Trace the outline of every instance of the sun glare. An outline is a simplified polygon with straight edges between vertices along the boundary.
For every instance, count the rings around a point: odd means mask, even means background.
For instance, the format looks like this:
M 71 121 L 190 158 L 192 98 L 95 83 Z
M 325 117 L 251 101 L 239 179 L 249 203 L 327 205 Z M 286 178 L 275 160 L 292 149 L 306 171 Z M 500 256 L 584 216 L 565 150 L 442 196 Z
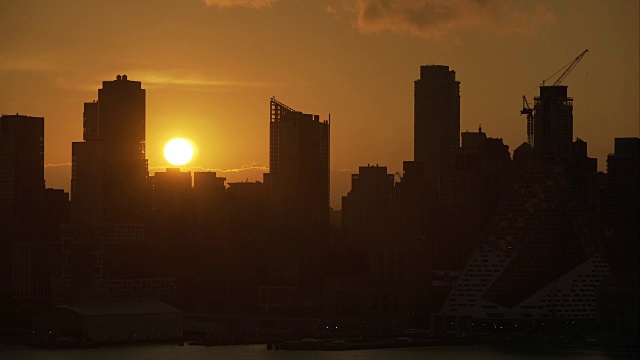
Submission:
M 186 164 L 192 159 L 194 152 L 193 146 L 185 139 L 180 138 L 176 138 L 171 140 L 165 145 L 164 150 L 164 155 L 167 161 L 173 165 L 178 166 Z

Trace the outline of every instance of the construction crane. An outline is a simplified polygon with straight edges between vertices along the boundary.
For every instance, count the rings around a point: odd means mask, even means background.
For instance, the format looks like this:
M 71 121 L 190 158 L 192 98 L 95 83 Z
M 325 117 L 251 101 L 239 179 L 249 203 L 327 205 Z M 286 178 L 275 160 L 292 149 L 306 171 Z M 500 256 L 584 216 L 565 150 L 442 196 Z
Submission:
M 541 82 L 541 86 L 545 86 L 545 83 L 564 70 L 560 76 L 555 81 L 552 86 L 560 86 L 562 82 L 580 62 L 589 51 L 587 48 L 584 51 L 549 77 Z M 535 109 L 530 106 L 526 98 L 526 94 L 522 96 L 523 106 L 521 111 L 521 115 L 527 115 L 527 131 L 528 143 L 532 148 L 534 145 L 534 129 Z
M 523 103 L 523 107 L 521 111 L 521 115 L 527 114 L 527 133 L 528 143 L 532 148 L 534 145 L 534 109 L 530 107 L 525 95 L 522 96 Z
M 545 86 L 545 82 L 557 75 L 560 71 L 565 70 L 558 78 L 553 84 L 552 86 L 559 86 L 562 82 L 569 74 L 580 62 L 582 59 L 590 50 L 586 49 L 584 51 L 571 61 L 567 64 L 561 68 L 548 78 L 542 81 L 542 86 Z

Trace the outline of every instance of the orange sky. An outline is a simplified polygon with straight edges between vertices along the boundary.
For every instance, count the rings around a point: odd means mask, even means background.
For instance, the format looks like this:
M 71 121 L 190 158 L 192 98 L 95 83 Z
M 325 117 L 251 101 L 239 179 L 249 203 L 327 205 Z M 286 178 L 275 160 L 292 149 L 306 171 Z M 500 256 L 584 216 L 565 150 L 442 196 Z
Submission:
M 419 66 L 430 63 L 450 65 L 461 82 L 461 130 L 476 130 L 480 122 L 490 137 L 502 137 L 512 150 L 526 140 L 525 119 L 520 117 L 521 97 L 587 47 L 591 51 L 565 82 L 574 101 L 574 135 L 589 142 L 589 155 L 598 157 L 600 170 L 606 168 L 605 155 L 613 151 L 613 137 L 639 136 L 640 30 L 638 0 L 595 1 L 577 0 L 550 1 L 444 0 L 80 0 L 0 0 L 0 113 L 17 113 L 45 117 L 46 186 L 70 189 L 71 141 L 81 141 L 83 102 L 96 99 L 101 82 L 124 73 L 147 89 L 147 155 L 152 172 L 167 164 L 161 149 L 173 137 L 186 137 L 198 143 L 199 155 L 188 170 L 217 169 L 231 181 L 259 180 L 269 161 L 269 100 L 272 96 L 297 110 L 331 117 L 332 206 L 339 207 L 339 198 L 349 190 L 350 174 L 366 163 L 387 165 L 392 173 L 401 169 L 402 160 L 412 160 L 413 132 L 413 82 L 419 75 Z

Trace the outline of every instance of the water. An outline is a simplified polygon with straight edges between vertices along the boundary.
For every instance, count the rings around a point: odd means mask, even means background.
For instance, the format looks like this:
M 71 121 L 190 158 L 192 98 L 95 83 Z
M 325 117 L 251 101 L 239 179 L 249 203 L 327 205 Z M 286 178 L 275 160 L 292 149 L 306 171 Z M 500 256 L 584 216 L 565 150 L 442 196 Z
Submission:
M 231 346 L 208 347 L 187 345 L 182 347 L 175 345 L 160 344 L 153 345 L 83 349 L 70 349 L 46 350 L 27 348 L 0 348 L 0 359 L 49 360 L 66 360 L 87 359 L 96 360 L 127 359 L 156 360 L 191 359 L 195 360 L 206 359 L 271 360 L 289 360 L 298 359 L 321 360 L 392 360 L 442 359 L 459 360 L 466 359 L 489 360 L 539 359 L 591 359 L 595 360 L 616 359 L 638 359 L 638 353 L 631 354 L 619 353 L 608 353 L 603 350 L 579 349 L 556 349 L 524 348 L 499 349 L 482 346 L 437 346 L 417 348 L 387 349 L 329 352 L 323 351 L 267 351 L 265 345 Z

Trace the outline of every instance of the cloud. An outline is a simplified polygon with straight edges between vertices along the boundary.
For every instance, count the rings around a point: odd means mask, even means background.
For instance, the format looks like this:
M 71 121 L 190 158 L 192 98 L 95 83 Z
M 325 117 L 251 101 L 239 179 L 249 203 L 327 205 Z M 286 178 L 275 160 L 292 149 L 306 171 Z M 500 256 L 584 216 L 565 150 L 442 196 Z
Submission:
M 329 14 L 335 16 L 333 17 L 338 17 L 336 8 L 330 5 L 328 5 L 325 7 L 325 11 Z
M 189 171 L 210 171 L 218 173 L 236 173 L 240 172 L 251 171 L 268 172 L 269 168 L 263 164 L 255 163 L 250 164 L 244 164 L 239 168 L 226 169 L 212 168 L 208 168 L 193 166 L 195 167 L 182 167 L 182 169 Z M 160 170 L 165 169 L 170 166 L 155 166 L 148 169 L 153 170 Z
M 57 65 L 47 56 L 29 57 L 25 56 L 19 57 L 10 57 L 8 56 L 1 60 L 0 61 L 0 71 L 30 72 L 35 73 L 50 72 L 57 68 Z
M 541 25 L 553 19 L 552 14 L 546 9 L 540 6 L 528 11 L 517 10 L 510 7 L 513 3 L 502 0 L 354 0 L 352 11 L 356 14 L 355 25 L 361 32 L 372 33 L 387 31 L 398 33 L 405 33 L 425 38 L 439 38 L 460 29 L 470 28 L 475 29 L 484 29 L 499 33 L 522 32 L 533 32 Z
M 264 82 L 246 81 L 242 81 L 219 79 L 211 79 L 211 75 L 204 75 L 187 71 L 174 70 L 154 71 L 135 70 L 130 72 L 134 76 L 129 76 L 130 79 L 136 78 L 134 80 L 141 81 L 146 88 L 177 87 L 187 88 L 193 90 L 209 90 L 235 88 L 248 88 L 269 87 L 282 86 L 287 84 L 281 84 Z
M 257 9 L 268 7 L 270 7 L 279 0 L 203 0 L 206 6 L 214 6 L 219 8 L 242 7 Z

